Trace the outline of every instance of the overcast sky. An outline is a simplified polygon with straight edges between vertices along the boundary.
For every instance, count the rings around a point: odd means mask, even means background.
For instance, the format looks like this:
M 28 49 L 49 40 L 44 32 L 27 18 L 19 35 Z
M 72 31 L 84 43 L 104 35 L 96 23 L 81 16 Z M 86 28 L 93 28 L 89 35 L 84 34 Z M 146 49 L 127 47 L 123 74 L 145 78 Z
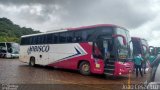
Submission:
M 23 26 L 30 27 L 34 29 L 39 30 L 43 32 L 50 30 L 61 28 L 70 27 L 74 27 L 86 25 L 89 25 L 105 23 L 114 24 L 125 27 L 126 28 L 131 31 L 130 32 L 132 36 L 135 36 L 145 38 L 148 40 L 150 45 L 159 46 L 160 46 L 160 0 L 0 0 L 0 17 L 6 17 L 13 21 L 15 23 L 23 27 Z

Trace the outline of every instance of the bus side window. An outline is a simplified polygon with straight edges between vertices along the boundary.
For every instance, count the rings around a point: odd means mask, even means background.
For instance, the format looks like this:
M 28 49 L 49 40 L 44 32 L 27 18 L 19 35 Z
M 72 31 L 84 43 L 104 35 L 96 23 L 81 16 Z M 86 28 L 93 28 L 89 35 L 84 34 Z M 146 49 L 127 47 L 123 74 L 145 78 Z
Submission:
M 42 40 L 43 44 L 47 44 L 47 35 L 43 35 L 43 42 Z
M 53 38 L 52 36 L 53 40 L 52 43 L 54 44 L 58 43 L 59 39 L 59 35 L 60 34 L 57 33 L 53 34 Z
M 82 41 L 86 42 L 85 41 L 87 40 L 87 35 L 88 37 L 87 31 L 82 31 Z
M 68 43 L 72 43 L 73 41 L 73 36 L 74 36 L 73 32 L 67 32 L 66 35 L 66 42 Z
M 25 38 L 21 38 L 21 45 L 25 45 Z
M 37 44 L 38 42 L 37 36 L 35 36 L 34 39 L 35 40 L 34 44 Z
M 86 41 L 93 41 L 96 37 L 96 35 L 94 34 L 96 31 L 96 29 L 90 29 L 92 30 L 89 29 L 86 31 L 87 33 Z
M 78 32 L 75 32 L 74 42 L 82 42 L 82 32 L 80 31 L 76 31 Z
M 60 33 L 59 36 L 59 42 L 61 43 L 65 43 L 66 41 L 66 33 Z
M 33 36 L 31 37 L 30 38 L 30 44 L 33 44 L 33 46 L 35 42 L 34 38 L 36 37 Z
M 37 44 L 40 44 L 41 42 L 41 36 L 37 36 Z
M 30 37 L 27 37 L 25 41 L 25 45 L 30 45 Z
M 47 37 L 47 41 L 46 39 L 47 43 L 47 44 L 51 44 L 53 39 L 52 36 L 52 34 L 48 34 Z

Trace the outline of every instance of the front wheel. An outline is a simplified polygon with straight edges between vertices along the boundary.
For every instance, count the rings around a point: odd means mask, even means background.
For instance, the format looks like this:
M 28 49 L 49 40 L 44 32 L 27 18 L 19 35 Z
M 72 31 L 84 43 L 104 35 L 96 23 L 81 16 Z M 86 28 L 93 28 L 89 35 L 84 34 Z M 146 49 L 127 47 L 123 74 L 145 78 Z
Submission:
M 80 63 L 79 70 L 81 74 L 86 75 L 90 75 L 90 64 L 88 62 L 84 61 Z

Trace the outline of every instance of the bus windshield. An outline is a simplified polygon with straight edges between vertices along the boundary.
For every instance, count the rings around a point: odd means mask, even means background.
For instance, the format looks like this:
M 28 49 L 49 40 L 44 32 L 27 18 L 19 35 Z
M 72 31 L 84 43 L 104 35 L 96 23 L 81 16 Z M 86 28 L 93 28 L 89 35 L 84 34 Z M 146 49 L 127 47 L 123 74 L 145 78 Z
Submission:
M 117 39 L 116 44 L 117 42 L 118 55 L 119 59 L 126 59 L 128 56 L 129 51 L 128 48 L 129 42 L 131 39 L 129 35 L 129 33 L 127 33 L 127 30 L 120 28 L 116 28 L 116 34 L 123 35 L 126 39 L 127 44 L 125 45 L 123 42 L 123 38 L 121 37 L 117 37 Z
M 9 53 L 15 54 L 19 54 L 19 45 L 16 43 L 7 43 L 7 48 Z
M 15 43 L 12 43 L 12 49 L 13 49 L 12 53 L 17 54 L 19 54 L 20 49 L 19 48 L 19 44 Z

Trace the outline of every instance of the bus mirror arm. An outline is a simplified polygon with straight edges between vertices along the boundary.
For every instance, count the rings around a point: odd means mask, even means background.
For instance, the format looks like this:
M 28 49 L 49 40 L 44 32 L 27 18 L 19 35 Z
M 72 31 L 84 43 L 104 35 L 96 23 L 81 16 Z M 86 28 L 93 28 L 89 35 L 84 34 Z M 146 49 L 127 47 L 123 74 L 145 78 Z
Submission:
M 149 53 L 149 49 L 146 45 L 142 44 L 142 46 L 146 47 L 146 48 Z
M 112 35 L 113 38 L 122 37 L 123 39 L 123 44 L 126 45 L 127 43 L 126 42 L 126 38 L 122 35 L 118 34 Z

